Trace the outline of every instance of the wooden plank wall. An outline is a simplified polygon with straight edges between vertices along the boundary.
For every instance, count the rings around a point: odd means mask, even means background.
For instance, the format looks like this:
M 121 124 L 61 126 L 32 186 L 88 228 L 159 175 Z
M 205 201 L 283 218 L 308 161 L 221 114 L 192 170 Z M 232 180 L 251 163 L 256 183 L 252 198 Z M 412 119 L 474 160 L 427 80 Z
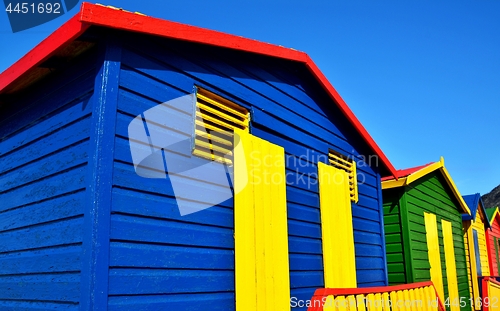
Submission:
M 443 219 L 451 222 L 455 252 L 458 286 L 459 297 L 470 297 L 467 269 L 464 245 L 461 214 L 457 210 L 458 204 L 451 194 L 445 186 L 446 182 L 438 171 L 424 177 L 412 184 L 408 192 L 407 201 L 411 244 L 413 272 L 415 278 L 414 282 L 426 281 L 430 279 L 429 268 L 425 235 L 424 217 L 423 212 L 427 211 L 436 215 L 438 224 L 439 243 L 440 245 L 444 291 L 444 296 L 448 298 L 448 290 L 447 286 L 445 257 L 441 221 Z M 461 310 L 470 310 L 469 304 Z
M 0 115 L 0 302 L 1 310 L 32 310 L 49 309 L 79 310 L 82 246 L 83 218 L 86 187 L 86 177 L 92 104 L 90 98 L 93 91 L 96 68 L 95 54 L 90 53 L 88 58 L 47 79 L 42 83 L 30 88 L 1 108 Z
M 155 310 L 167 304 L 180 311 L 185 301 L 202 304 L 209 310 L 234 310 L 234 277 L 233 202 L 229 200 L 207 210 L 183 217 L 179 216 L 169 180 L 144 179 L 134 173 L 127 138 L 127 126 L 135 116 L 160 103 L 191 93 L 195 84 L 215 92 L 251 110 L 252 134 L 285 148 L 285 155 L 292 160 L 286 162 L 289 248 L 291 296 L 309 300 L 316 289 L 324 286 L 322 260 L 320 219 L 316 161 L 310 155 L 327 155 L 329 147 L 360 160 L 364 146 L 357 135 L 323 91 L 310 83 L 308 74 L 292 64 L 193 44 L 154 39 L 140 38 L 128 34 L 123 53 L 116 132 L 111 228 L 109 310 Z M 356 249 L 357 280 L 360 287 L 381 286 L 387 283 L 378 169 L 365 165 L 357 165 L 364 179 L 359 185 L 359 202 L 352 207 Z M 174 134 L 187 139 L 191 132 L 187 122 L 191 116 L 187 110 L 172 110 Z M 200 180 L 193 183 L 193 191 L 209 194 L 214 188 Z M 307 179 L 302 174 L 312 174 Z

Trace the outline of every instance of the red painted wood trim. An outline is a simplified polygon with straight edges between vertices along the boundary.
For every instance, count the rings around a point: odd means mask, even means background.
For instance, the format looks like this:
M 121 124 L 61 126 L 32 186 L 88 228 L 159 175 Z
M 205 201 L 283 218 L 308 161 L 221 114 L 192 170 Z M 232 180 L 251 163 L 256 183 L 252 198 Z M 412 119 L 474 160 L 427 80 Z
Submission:
M 489 303 L 487 307 L 484 303 L 484 299 L 485 297 L 489 297 L 488 288 L 488 278 L 482 278 L 482 300 L 483 298 L 482 305 L 482 310 L 484 311 L 488 311 L 489 309 Z
M 308 59 L 306 63 L 307 67 L 321 84 L 333 100 L 336 102 L 343 112 L 346 118 L 351 122 L 371 148 L 374 153 L 378 156 L 380 161 L 384 164 L 391 174 L 397 181 L 398 177 L 397 172 L 389 160 L 362 124 L 328 80 L 323 74 L 313 61 L 307 56 Z
M 0 93 L 14 82 L 21 78 L 31 69 L 35 68 L 49 58 L 57 50 L 66 46 L 83 33 L 89 26 L 89 25 L 81 23 L 78 14 L 77 14 L 45 39 L 20 59 L 13 65 L 5 70 L 0 76 Z
M 433 286 L 438 303 L 438 309 L 442 311 L 446 311 L 444 304 L 440 299 L 436 290 L 432 282 L 430 280 L 425 282 L 421 282 L 391 286 L 376 287 L 360 288 L 325 288 L 317 289 L 314 294 L 311 300 L 311 306 L 307 311 L 312 311 L 323 310 L 317 304 L 318 301 L 324 302 L 323 299 L 330 295 L 337 296 L 360 295 L 364 295 L 397 291 L 406 290 L 429 286 Z M 482 311 L 488 311 L 487 309 Z
M 495 275 L 493 267 L 493 257 L 496 261 L 496 255 L 494 258 L 493 250 L 491 248 L 490 233 L 488 232 L 492 229 L 486 229 L 485 231 L 485 235 L 487 250 L 488 255 L 489 259 L 489 263 L 490 275 L 493 276 Z
M 317 296 L 340 295 L 355 295 L 364 294 L 381 293 L 391 291 L 395 291 L 413 289 L 419 287 L 423 287 L 433 285 L 433 284 L 431 281 L 421 282 L 416 283 L 406 284 L 391 286 L 369 287 L 365 288 L 327 288 L 317 289 L 314 295 Z

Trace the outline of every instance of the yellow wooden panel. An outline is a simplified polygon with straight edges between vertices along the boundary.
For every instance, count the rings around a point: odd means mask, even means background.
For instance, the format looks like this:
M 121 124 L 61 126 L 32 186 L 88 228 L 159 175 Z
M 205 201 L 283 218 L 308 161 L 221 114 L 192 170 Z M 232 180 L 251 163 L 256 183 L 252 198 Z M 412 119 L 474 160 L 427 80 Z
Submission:
M 500 286 L 497 284 L 490 282 L 488 282 L 488 292 L 489 302 L 488 300 L 489 307 L 489 311 L 500 311 Z
M 446 270 L 448 287 L 448 295 L 450 302 L 450 311 L 460 311 L 459 301 L 458 286 L 456 271 L 455 257 L 454 250 L 453 238 L 452 227 L 451 222 L 442 219 L 442 228 L 443 240 L 445 255 Z
M 322 163 L 318 163 L 319 184 L 323 255 L 325 287 L 330 288 L 352 288 L 357 286 L 356 277 L 354 242 L 351 205 L 348 180 L 349 182 L 348 174 L 343 170 Z
M 441 262 L 439 246 L 438 233 L 436 218 L 435 214 L 429 213 L 424 213 L 425 226 L 426 232 L 426 236 L 428 251 L 429 262 L 431 267 L 430 269 L 431 281 L 433 282 L 438 294 L 441 301 L 444 301 L 444 294 L 442 274 Z
M 472 221 L 472 226 L 477 232 L 478 237 L 480 258 L 481 266 L 482 276 L 490 276 L 489 266 L 487 246 L 485 233 L 485 229 L 483 221 L 481 217 L 482 213 L 481 209 L 478 209 L 475 220 Z
M 398 296 L 396 291 L 393 291 L 389 294 L 392 306 L 392 311 L 400 311 L 400 307 L 399 309 L 397 302 L 398 300 Z
M 323 310 L 326 311 L 334 311 L 336 310 L 335 305 L 335 299 L 333 295 L 328 295 L 323 305 Z
M 436 298 L 435 289 L 434 287 L 429 286 L 424 288 L 426 294 L 427 300 L 426 298 L 428 310 L 435 311 L 439 310 L 438 309 L 438 303 Z
M 355 296 L 353 295 L 349 295 L 348 297 L 347 295 L 348 306 L 347 310 L 350 311 L 357 311 L 356 300 Z
M 365 303 L 365 296 L 363 295 L 356 295 L 356 297 L 357 311 L 367 311 Z
M 383 311 L 391 311 L 390 304 L 390 299 L 391 299 L 388 292 L 384 292 L 386 293 L 382 293 L 383 307 Z
M 240 311 L 261 310 L 290 310 L 290 305 L 287 219 L 286 206 L 286 193 L 284 155 L 283 148 L 239 130 L 235 130 L 234 173 L 235 201 L 234 205 L 235 233 L 235 284 L 236 310 Z M 264 157 L 272 157 L 272 161 L 265 161 Z
M 481 310 L 480 300 L 478 279 L 477 276 L 478 276 L 476 264 L 476 254 L 474 248 L 474 242 L 472 230 L 473 228 L 471 221 L 464 221 L 465 236 L 464 241 L 466 241 L 466 251 L 468 254 L 468 259 L 467 263 L 469 279 L 472 288 L 471 295 L 475 303 L 474 308 L 476 310 Z

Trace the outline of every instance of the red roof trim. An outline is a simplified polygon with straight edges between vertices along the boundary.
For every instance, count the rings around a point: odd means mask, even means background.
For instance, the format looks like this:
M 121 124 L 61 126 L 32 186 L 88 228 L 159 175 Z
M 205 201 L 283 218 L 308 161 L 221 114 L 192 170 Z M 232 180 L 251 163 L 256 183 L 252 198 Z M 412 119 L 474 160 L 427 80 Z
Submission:
M 396 175 L 397 179 L 406 177 L 416 172 L 433 164 L 435 163 L 433 162 L 427 164 L 415 167 L 404 169 L 398 170 L 396 171 Z M 395 178 L 392 176 L 386 176 L 381 179 L 383 181 L 392 180 Z
M 353 125 L 390 173 L 397 178 L 396 170 L 385 155 L 327 79 L 306 53 L 295 50 L 202 28 L 182 24 L 93 4 L 84 2 L 81 7 L 80 12 L 63 25 L 17 62 L 0 75 L 0 94 L 10 85 L 19 79 L 28 71 L 34 68 L 48 58 L 57 50 L 69 43 L 83 33 L 89 26 L 93 25 L 154 35 L 239 50 L 274 57 L 296 61 L 304 64 L 317 79 L 330 96 L 338 105 L 346 117 Z
M 211 30 L 138 14 L 84 2 L 81 8 L 81 21 L 89 24 L 111 28 L 142 33 L 199 43 L 222 47 L 282 58 L 303 62 L 307 60 L 307 54 L 299 51 L 270 44 L 237 36 Z
M 46 60 L 57 50 L 64 47 L 86 31 L 85 30 L 90 26 L 82 23 L 81 23 L 78 14 L 69 20 L 25 55 L 13 65 L 5 70 L 0 76 L 0 93 L 14 82 L 21 78 L 26 73 L 31 69 L 36 67 Z

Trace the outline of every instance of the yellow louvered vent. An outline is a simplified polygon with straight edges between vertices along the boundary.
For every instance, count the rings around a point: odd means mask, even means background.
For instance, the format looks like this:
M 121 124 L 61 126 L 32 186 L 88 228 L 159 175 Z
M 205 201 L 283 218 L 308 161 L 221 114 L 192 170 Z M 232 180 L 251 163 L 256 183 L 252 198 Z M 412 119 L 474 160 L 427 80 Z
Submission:
M 233 135 L 235 128 L 241 129 L 248 132 L 249 126 L 249 111 L 242 107 L 220 96 L 201 88 L 197 88 L 197 94 L 195 128 L 195 138 L 193 154 L 200 157 L 227 164 L 232 166 L 233 152 Z
M 347 172 L 349 177 L 349 183 L 350 197 L 351 201 L 356 203 L 358 200 L 357 171 L 356 173 L 356 162 L 352 159 L 346 157 L 330 149 L 329 154 L 329 163 L 336 168 L 341 169 Z

